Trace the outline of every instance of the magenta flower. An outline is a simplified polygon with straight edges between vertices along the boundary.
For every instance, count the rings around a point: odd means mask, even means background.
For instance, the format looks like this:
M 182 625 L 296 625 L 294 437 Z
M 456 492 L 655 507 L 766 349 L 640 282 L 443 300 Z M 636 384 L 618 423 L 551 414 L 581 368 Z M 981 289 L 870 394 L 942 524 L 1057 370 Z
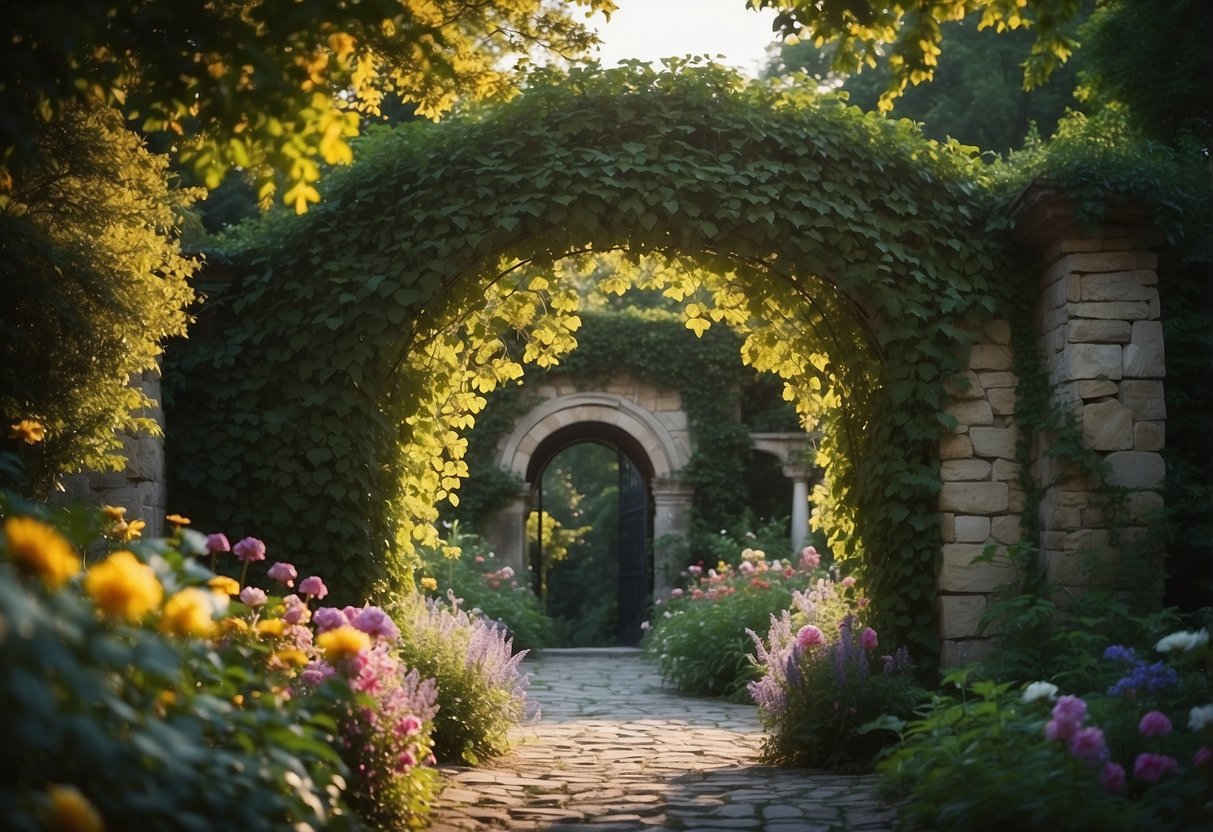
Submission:
M 398 757 L 398 766 L 402 769 L 407 769 L 416 765 L 416 759 L 411 750 L 406 750 Z
M 876 648 L 878 644 L 878 640 L 876 631 L 869 627 L 864 629 L 860 637 L 860 643 L 862 648 L 866 650 L 872 650 Z
M 322 599 L 328 594 L 328 590 L 321 578 L 317 576 L 309 576 L 301 581 L 298 588 L 300 593 L 311 597 L 315 597 L 318 600 Z
M 293 587 L 294 583 L 298 576 L 297 570 L 292 564 L 284 562 L 278 562 L 271 566 L 267 572 L 268 577 L 283 584 L 287 587 Z
M 400 632 L 392 619 L 381 608 L 372 606 L 363 609 L 354 617 L 351 623 L 355 628 L 376 638 L 381 638 L 393 643 L 399 638 Z
M 1213 759 L 1213 750 L 1206 746 L 1202 746 L 1196 750 L 1194 755 L 1192 764 L 1193 768 L 1199 768 L 1209 764 Z
M 1125 788 L 1126 776 L 1124 768 L 1118 764 L 1113 762 L 1106 762 L 1100 776 L 1100 782 L 1102 787 L 1107 791 L 1111 793 L 1119 793 Z
M 1169 735 L 1172 731 L 1172 723 L 1166 715 L 1158 711 L 1150 711 L 1143 716 L 1139 723 L 1139 732 L 1146 737 L 1161 737 Z
M 1055 720 L 1075 723 L 1075 725 L 1080 725 L 1085 720 L 1087 713 L 1087 705 L 1079 696 L 1067 695 L 1059 698 L 1052 711 L 1052 715 Z
M 806 625 L 798 631 L 796 638 L 796 644 L 803 652 L 815 646 L 823 645 L 826 641 L 823 633 L 819 628 L 814 625 Z
M 233 546 L 231 550 L 237 559 L 243 562 L 247 563 L 264 560 L 266 553 L 266 545 L 260 540 L 253 537 L 246 537 Z
M 207 551 L 213 555 L 220 553 L 225 553 L 231 551 L 231 546 L 229 541 L 225 534 L 221 533 L 213 533 L 206 536 L 206 545 Z
M 317 632 L 319 633 L 345 626 L 349 621 L 342 610 L 332 607 L 321 607 L 315 611 L 312 617 L 312 621 Z
M 1068 739 L 1068 750 L 1073 757 L 1085 763 L 1094 765 L 1104 759 L 1107 752 L 1105 739 L 1102 730 L 1096 727 L 1088 727 L 1077 731 Z
M 1178 770 L 1178 762 L 1170 756 L 1146 752 L 1137 755 L 1134 762 L 1134 778 L 1143 781 L 1153 783 L 1169 772 L 1174 772 Z
M 267 594 L 262 590 L 256 587 L 249 586 L 242 589 L 239 595 L 240 601 L 248 607 L 256 607 L 264 605 L 267 601 Z

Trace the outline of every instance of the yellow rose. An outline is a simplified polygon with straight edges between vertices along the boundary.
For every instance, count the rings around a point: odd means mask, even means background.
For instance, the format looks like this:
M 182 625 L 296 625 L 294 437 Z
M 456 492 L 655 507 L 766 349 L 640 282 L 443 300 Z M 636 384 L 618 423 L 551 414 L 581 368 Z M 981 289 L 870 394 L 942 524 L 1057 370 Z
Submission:
M 104 824 L 102 816 L 93 804 L 75 786 L 51 784 L 47 789 L 49 803 L 46 819 L 47 828 L 56 832 L 103 832 Z
M 431 591 L 435 591 L 438 585 L 436 579 L 432 577 L 423 577 L 420 581 L 420 585 L 423 590 Z
M 359 652 L 370 649 L 371 640 L 369 635 L 349 625 L 345 625 L 325 632 L 317 636 L 316 643 L 328 662 L 335 664 L 341 661 L 355 657 Z
M 182 590 L 173 595 L 164 606 L 159 626 L 160 630 L 170 634 L 192 636 L 204 636 L 210 633 L 213 626 L 211 602 L 206 591 L 193 586 Z
M 58 588 L 81 569 L 81 563 L 70 543 L 50 526 L 31 517 L 18 516 L 7 519 L 4 526 L 5 544 L 10 558 L 19 565 L 39 577 L 51 588 Z
M 118 551 L 90 567 L 85 575 L 84 588 L 86 593 L 106 615 L 133 623 L 139 621 L 148 612 L 157 608 L 163 599 L 163 589 L 153 570 L 141 562 L 129 551 Z
M 213 591 L 230 596 L 240 595 L 240 585 L 236 580 L 230 577 L 220 575 L 212 578 L 207 581 L 207 586 Z
M 23 419 L 12 425 L 10 431 L 10 438 L 22 441 L 26 444 L 35 444 L 44 440 L 45 436 L 45 429 L 43 425 L 35 420 L 27 419 Z
M 285 622 L 281 619 L 264 619 L 257 622 L 255 629 L 258 634 L 274 636 L 280 636 L 284 633 Z

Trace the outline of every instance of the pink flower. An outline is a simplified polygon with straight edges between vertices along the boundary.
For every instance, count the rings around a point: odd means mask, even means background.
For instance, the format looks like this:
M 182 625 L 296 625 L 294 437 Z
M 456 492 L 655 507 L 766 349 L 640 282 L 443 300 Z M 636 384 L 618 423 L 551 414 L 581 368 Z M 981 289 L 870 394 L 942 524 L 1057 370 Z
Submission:
M 1070 737 L 1068 743 L 1068 750 L 1073 757 L 1088 764 L 1095 764 L 1101 761 L 1106 754 L 1106 743 L 1102 730 L 1096 727 L 1087 727 L 1079 730 Z
M 796 638 L 796 644 L 802 651 L 806 651 L 812 647 L 821 645 L 825 643 L 824 633 L 814 625 L 806 625 L 798 631 Z
M 207 535 L 206 542 L 207 551 L 212 554 L 225 553 L 231 551 L 231 546 L 229 541 L 225 534 L 221 533 L 216 533 Z
M 284 562 L 278 562 L 271 566 L 267 572 L 268 577 L 283 584 L 287 587 L 293 587 L 294 583 L 298 576 L 297 570 L 292 564 Z
M 1106 762 L 1100 776 L 1100 782 L 1102 787 L 1107 791 L 1113 793 L 1119 793 L 1125 788 L 1126 776 L 1124 768 L 1118 764 L 1113 762 Z
M 754 565 L 749 561 L 742 561 L 739 566 L 739 570 L 742 575 L 748 576 L 753 574 L 755 570 Z
M 477 554 L 474 558 L 474 564 L 482 564 L 485 562 L 485 558 Z
M 403 736 L 411 736 L 420 733 L 423 726 L 422 721 L 415 715 L 409 714 L 402 719 L 398 725 L 397 730 Z
M 1194 755 L 1192 764 L 1193 768 L 1199 768 L 1209 764 L 1213 759 L 1213 750 L 1206 746 L 1202 746 L 1196 750 Z
M 267 601 L 267 594 L 261 589 L 256 587 L 248 586 L 241 590 L 239 597 L 241 602 L 249 607 L 256 607 L 264 605 Z
M 783 573 L 784 578 L 790 578 L 794 576 L 796 572 L 794 568 L 790 566 L 784 568 Z
M 672 598 L 681 597 L 684 593 L 681 588 L 675 588 L 671 590 L 670 594 Z
M 309 576 L 301 581 L 298 588 L 300 593 L 311 597 L 315 597 L 318 600 L 323 599 L 328 593 L 327 587 L 319 576 Z
M 416 759 L 411 750 L 406 750 L 398 757 L 398 764 L 401 769 L 405 769 L 410 768 L 416 765 Z
M 640 629 L 643 631 L 648 631 L 652 625 L 647 621 L 643 621 L 640 625 Z
M 1166 715 L 1158 711 L 1150 711 L 1143 716 L 1139 723 L 1139 732 L 1144 736 L 1150 738 L 1168 736 L 1172 731 L 1172 723 Z
M 693 576 L 697 576 L 701 574 L 703 570 L 701 566 L 697 565 L 690 565 L 687 570 L 689 574 Z
M 311 614 L 305 602 L 296 595 L 292 594 L 283 598 L 285 609 L 283 617 L 286 622 L 293 625 L 306 623 L 310 620 Z
M 852 576 L 846 576 L 841 582 L 842 585 L 847 588 L 855 587 L 856 582 L 855 578 Z
M 1087 712 L 1087 705 L 1079 696 L 1067 695 L 1059 698 L 1052 711 L 1052 715 L 1055 720 L 1069 722 L 1079 725 L 1085 720 Z
M 1168 772 L 1174 772 L 1178 770 L 1178 762 L 1170 756 L 1146 752 L 1137 755 L 1134 762 L 1134 775 L 1135 779 L 1147 782 L 1155 782 Z
M 231 550 L 237 559 L 245 563 L 264 560 L 266 553 L 266 545 L 260 540 L 253 537 L 246 537 L 233 546 Z
M 806 546 L 801 553 L 801 567 L 807 571 L 817 568 L 820 564 L 820 556 L 813 546 Z
M 355 628 L 376 638 L 381 638 L 393 643 L 400 637 L 400 631 L 391 618 L 381 608 L 372 606 L 363 609 L 354 617 L 351 623 Z
M 869 627 L 864 629 L 860 637 L 860 643 L 862 648 L 866 650 L 872 650 L 876 648 L 878 643 L 877 632 L 873 629 Z

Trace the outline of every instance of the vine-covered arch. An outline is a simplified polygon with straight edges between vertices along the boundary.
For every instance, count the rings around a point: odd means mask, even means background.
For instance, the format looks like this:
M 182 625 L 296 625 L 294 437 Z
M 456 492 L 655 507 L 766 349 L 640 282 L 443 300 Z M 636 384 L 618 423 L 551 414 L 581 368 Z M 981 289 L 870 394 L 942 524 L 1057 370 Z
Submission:
M 937 510 L 939 437 L 946 428 L 944 380 L 962 369 L 972 321 L 988 317 L 1008 283 L 994 281 L 997 244 L 982 233 L 971 156 L 924 140 L 912 125 L 869 116 L 835 98 L 752 83 L 712 66 L 671 72 L 636 69 L 579 72 L 542 82 L 512 103 L 368 137 L 357 164 L 335 175 L 326 203 L 300 219 L 274 218 L 229 251 L 243 277 L 211 297 L 221 341 L 193 344 L 178 358 L 172 420 L 176 498 L 192 513 L 236 531 L 256 528 L 292 557 L 326 571 L 347 598 L 409 583 L 413 544 L 434 538 L 435 502 L 456 497 L 466 429 L 483 403 L 482 393 L 519 375 L 504 332 L 523 332 L 526 360 L 550 362 L 575 345 L 577 294 L 555 267 L 569 259 L 616 251 L 623 259 L 599 284 L 607 290 L 655 286 L 682 303 L 692 329 L 724 320 L 747 334 L 742 355 L 757 368 L 781 374 L 802 413 L 822 422 L 821 460 L 830 472 L 819 509 L 838 556 L 854 558 L 885 627 L 932 642 L 934 571 L 940 543 Z

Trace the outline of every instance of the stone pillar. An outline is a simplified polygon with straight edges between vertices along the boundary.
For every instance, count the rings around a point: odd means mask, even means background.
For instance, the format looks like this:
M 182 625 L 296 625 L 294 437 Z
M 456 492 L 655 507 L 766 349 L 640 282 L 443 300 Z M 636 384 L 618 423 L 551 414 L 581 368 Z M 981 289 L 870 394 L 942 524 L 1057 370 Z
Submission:
M 511 566 L 517 575 L 522 576 L 527 574 L 527 543 L 526 520 L 530 504 L 530 489 L 523 489 L 516 493 L 504 507 L 498 511 L 493 525 L 487 530 L 485 537 L 500 564 Z
M 693 486 L 680 480 L 660 479 L 650 484 L 654 504 L 653 527 L 653 541 L 657 543 L 668 536 L 683 537 L 689 532 L 693 494 Z M 654 545 L 654 597 L 662 597 L 673 587 L 672 578 L 683 564 L 668 562 L 671 547 L 662 547 Z
M 803 547 L 808 536 L 809 510 L 809 496 L 808 485 L 811 473 L 807 467 L 799 465 L 787 465 L 782 468 L 783 474 L 793 481 L 793 492 L 791 512 L 791 527 L 790 531 L 791 545 L 793 556 L 797 556 Z

